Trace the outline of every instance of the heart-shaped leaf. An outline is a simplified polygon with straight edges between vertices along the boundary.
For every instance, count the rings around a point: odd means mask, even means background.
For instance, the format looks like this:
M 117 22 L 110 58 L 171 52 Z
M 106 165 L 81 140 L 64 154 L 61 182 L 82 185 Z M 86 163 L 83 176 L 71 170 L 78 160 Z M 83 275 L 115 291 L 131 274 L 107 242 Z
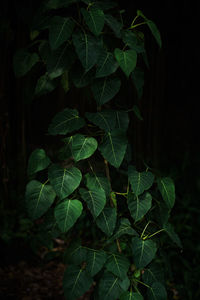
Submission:
M 100 106 L 104 104 L 110 100 L 115 97 L 115 95 L 119 92 L 121 84 L 121 83 L 120 79 L 116 78 L 110 78 L 106 77 L 102 79 L 98 79 L 91 85 L 92 92 L 98 106 Z
M 30 218 L 34 220 L 41 217 L 50 207 L 54 201 L 56 195 L 51 185 L 47 185 L 47 180 L 43 185 L 40 181 L 32 180 L 27 184 L 26 189 L 26 194 L 25 194 L 27 210 L 30 217 Z
M 45 74 L 40 77 L 39 78 L 36 85 L 35 90 L 35 95 L 37 96 L 41 96 L 51 92 L 56 88 L 57 84 L 57 82 L 53 80 L 51 80 L 47 72 Z
M 95 113 L 87 113 L 85 114 L 86 118 L 94 124 L 101 128 L 102 129 L 108 132 L 109 132 L 115 128 L 116 120 L 116 118 L 115 111 L 109 110 L 105 110 Z
M 174 205 L 175 201 L 175 187 L 174 183 L 172 179 L 168 177 L 164 177 L 166 178 L 160 178 L 157 183 L 158 183 L 158 188 L 163 198 L 163 199 L 168 207 L 169 208 L 171 209 Z
M 71 18 L 66 18 L 58 16 L 54 16 L 51 20 L 51 24 L 49 28 L 49 42 L 52 49 L 53 50 L 57 49 L 60 46 L 66 41 L 70 38 L 71 35 L 74 28 L 75 23 L 74 22 Z
M 134 49 L 137 53 L 141 53 L 145 52 L 144 44 L 144 40 L 136 33 L 129 30 L 127 30 L 123 32 L 123 37 L 122 35 L 123 41 L 126 45 L 128 45 L 133 51 Z
M 134 69 L 135 69 L 137 61 L 137 52 L 134 50 L 128 50 L 124 51 L 117 48 L 116 48 L 114 52 L 115 57 L 117 61 L 118 62 L 120 67 L 123 71 L 128 78 L 130 74 Z
M 102 211 L 106 203 L 106 196 L 104 190 L 101 189 L 89 190 L 82 188 L 80 188 L 79 191 L 83 200 L 85 201 L 90 211 L 94 218 L 96 218 Z
M 99 299 L 110 300 L 110 299 L 114 300 L 118 299 L 122 291 L 121 287 L 119 283 L 122 282 L 119 277 L 117 277 L 108 271 L 104 273 L 104 274 L 101 278 L 99 285 L 99 290 L 98 288 L 99 295 Z
M 158 282 L 154 282 L 150 288 L 149 288 L 147 292 L 148 296 L 148 299 L 151 300 L 166 300 L 167 298 L 167 293 L 165 288 L 162 283 Z
M 108 180 L 104 175 L 96 173 L 95 174 L 94 170 L 92 174 L 88 173 L 85 176 L 86 180 L 86 184 L 87 188 L 92 190 L 99 189 L 103 189 L 105 192 L 106 196 L 109 196 L 111 191 L 110 184 Z
M 81 12 L 85 21 L 89 28 L 92 33 L 97 36 L 100 34 L 104 26 L 104 15 L 103 10 L 91 7 L 89 10 L 87 10 L 83 8 L 82 7 Z
M 111 241 L 120 237 L 124 235 L 128 235 L 137 236 L 138 234 L 132 227 L 130 221 L 126 218 L 121 218 L 119 222 L 118 228 L 116 230 L 114 234 L 110 240 L 108 241 Z
M 146 193 L 140 196 L 139 197 L 134 195 L 133 193 L 129 193 L 128 198 L 128 207 L 132 217 L 135 221 L 136 222 L 143 218 L 144 215 L 148 212 L 151 207 L 152 202 L 152 198 L 150 193 Z
M 50 166 L 48 175 L 50 182 L 56 193 L 59 197 L 61 199 L 63 199 L 70 195 L 79 185 L 81 181 L 82 177 L 80 170 L 74 167 L 68 168 L 62 168 L 60 165 L 54 164 Z
M 79 117 L 78 112 L 76 109 L 70 109 L 66 108 L 61 112 L 57 113 L 53 119 L 48 129 L 49 134 L 54 135 L 55 135 L 59 134 L 64 135 L 75 130 L 77 130 L 84 126 L 85 124 L 85 122 L 83 118 Z
M 40 171 L 43 170 L 48 167 L 51 161 L 50 161 L 49 157 L 48 157 L 43 149 L 35 149 L 31 154 L 29 158 L 28 165 L 28 167 L 27 171 L 29 175 L 31 175 Z
M 112 131 L 105 134 L 103 140 L 102 144 L 98 147 L 102 155 L 110 164 L 116 168 L 119 168 L 123 160 L 126 151 L 127 145 L 127 139 L 123 131 L 118 129 Z
M 128 176 L 132 189 L 132 190 L 136 196 L 138 196 L 144 192 L 144 191 L 149 189 L 152 185 L 154 180 L 154 175 L 150 172 L 137 172 L 133 166 L 129 166 L 128 171 Z
M 100 54 L 97 62 L 96 77 L 97 78 L 105 77 L 109 75 L 114 73 L 117 69 L 119 65 L 118 64 L 114 58 L 113 54 L 104 50 Z
M 65 201 L 57 205 L 55 209 L 55 216 L 57 223 L 59 227 L 62 232 L 67 232 L 75 223 L 81 214 L 82 212 L 83 207 L 81 202 L 78 200 L 72 200 L 66 199 Z
M 112 235 L 115 228 L 117 215 L 116 210 L 116 208 L 107 207 L 106 206 L 98 217 L 97 216 L 96 222 L 97 226 L 108 236 L 110 236 Z
M 85 136 L 80 134 L 76 134 L 76 135 L 72 137 L 71 146 L 72 155 L 75 161 L 77 162 L 77 161 L 85 159 L 91 156 L 96 151 L 98 144 L 95 138 L 89 137 L 85 137 Z
M 134 237 L 132 240 L 132 250 L 134 261 L 134 263 L 138 269 L 143 268 L 147 266 L 153 259 L 155 256 L 157 249 L 155 242 L 154 242 L 151 240 L 142 240 L 142 239 L 138 237 Z
M 105 266 L 107 270 L 114 274 L 115 275 L 122 279 L 127 276 L 128 268 L 129 270 L 130 263 L 126 257 L 125 256 L 113 253 L 108 257 L 108 258 Z
M 157 263 L 151 263 L 147 269 L 146 267 L 142 276 L 143 282 L 150 286 L 154 283 L 154 282 L 159 281 L 163 282 L 164 280 L 164 274 L 161 266 Z
M 88 249 L 86 260 L 87 265 L 86 269 L 89 274 L 93 277 L 94 276 L 101 270 L 106 260 L 107 256 L 105 251 L 92 249 Z
M 31 69 L 39 60 L 39 56 L 35 53 L 31 53 L 29 52 L 25 49 L 19 49 L 15 54 L 13 59 L 13 63 L 15 75 L 16 77 L 20 77 L 24 76 L 27 72 L 31 70 Z

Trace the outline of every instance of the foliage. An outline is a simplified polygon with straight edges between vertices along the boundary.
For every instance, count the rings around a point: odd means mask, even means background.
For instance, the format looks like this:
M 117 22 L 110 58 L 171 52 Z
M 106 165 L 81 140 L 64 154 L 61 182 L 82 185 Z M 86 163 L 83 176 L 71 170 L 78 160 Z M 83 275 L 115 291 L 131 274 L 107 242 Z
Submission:
M 175 200 L 175 187 L 172 179 L 168 177 L 162 178 L 147 168 L 141 171 L 137 170 L 128 155 L 131 145 L 127 135 L 133 112 L 142 120 L 139 109 L 135 103 L 131 109 L 125 109 L 121 92 L 124 82 L 135 85 L 138 96 L 137 102 L 141 97 L 144 80 L 143 72 L 140 67 L 146 54 L 144 34 L 138 29 L 140 25 L 147 25 L 161 48 L 160 34 L 154 22 L 148 19 L 139 10 L 131 24 L 127 25 L 123 19 L 123 12 L 116 8 L 116 3 L 111 1 L 65 0 L 51 0 L 44 3 L 35 19 L 32 30 L 37 38 L 30 46 L 17 52 L 14 58 L 14 70 L 17 77 L 27 74 L 33 66 L 40 63 L 44 72 L 38 79 L 35 88 L 35 96 L 40 96 L 52 91 L 60 84 L 66 93 L 71 89 L 80 89 L 83 94 L 87 95 L 90 106 L 86 106 L 84 111 L 79 111 L 72 100 L 64 110 L 56 114 L 49 125 L 48 134 L 52 136 L 60 136 L 64 146 L 50 158 L 43 149 L 35 149 L 28 162 L 28 174 L 30 179 L 26 188 L 26 204 L 29 217 L 33 220 L 42 218 L 41 234 L 48 233 L 49 239 L 60 235 L 72 240 L 75 234 L 77 238 L 67 251 L 66 258 L 67 267 L 63 280 L 63 288 L 67 299 L 76 299 L 84 294 L 91 286 L 94 280 L 97 284 L 93 299 L 167 299 L 165 280 L 157 275 L 157 271 L 161 273 L 162 249 L 166 243 L 171 243 L 164 237 L 168 235 L 180 248 L 181 243 L 168 220 Z M 112 178 L 119 178 L 116 182 Z M 154 275 L 155 263 L 157 267 Z

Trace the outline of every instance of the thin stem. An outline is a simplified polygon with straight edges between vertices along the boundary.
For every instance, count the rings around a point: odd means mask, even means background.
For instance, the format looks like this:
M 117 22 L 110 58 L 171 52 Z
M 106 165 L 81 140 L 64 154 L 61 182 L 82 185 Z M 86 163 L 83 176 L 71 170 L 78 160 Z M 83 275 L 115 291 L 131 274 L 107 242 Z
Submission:
M 142 239 L 144 239 L 144 240 L 148 238 L 148 239 L 163 231 L 165 231 L 165 229 L 162 229 L 150 235 L 148 235 Z
M 119 239 L 116 239 L 117 249 L 118 247 L 118 251 L 121 255 L 122 251 L 120 244 Z
M 44 185 L 46 185 L 49 180 L 48 178 L 43 184 Z
M 135 17 L 132 22 L 131 25 L 132 27 L 133 25 L 139 16 L 138 15 L 136 16 Z
M 141 237 L 142 239 L 147 228 L 152 221 L 148 221 L 148 222 L 144 228 L 144 229 L 141 235 Z
M 137 27 L 148 23 L 146 22 L 142 22 L 137 24 L 136 24 L 130 27 L 129 29 L 133 29 Z
M 134 279 L 135 281 L 145 286 L 150 289 L 151 287 L 143 282 L 137 279 Z

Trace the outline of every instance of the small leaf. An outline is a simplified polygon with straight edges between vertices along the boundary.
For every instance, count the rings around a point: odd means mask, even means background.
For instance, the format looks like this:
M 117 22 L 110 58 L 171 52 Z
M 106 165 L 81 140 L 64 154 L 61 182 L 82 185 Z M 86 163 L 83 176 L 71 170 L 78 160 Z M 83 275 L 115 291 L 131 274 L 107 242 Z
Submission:
M 51 20 L 51 24 L 49 30 L 49 39 L 50 45 L 52 50 L 56 49 L 69 39 L 71 35 L 75 24 L 73 20 L 70 18 L 66 18 L 58 16 L 54 16 Z
M 83 188 L 80 188 L 79 191 L 83 200 L 86 202 L 88 207 L 94 218 L 96 218 L 102 211 L 106 203 L 106 196 L 104 190 L 100 189 L 91 190 L 87 190 Z
M 97 105 L 100 106 L 104 104 L 110 100 L 115 97 L 115 95 L 119 92 L 121 84 L 121 83 L 120 79 L 116 78 L 110 78 L 106 77 L 102 79 L 98 79 L 91 85 L 92 92 L 96 101 Z
M 98 289 L 99 295 L 99 299 L 110 300 L 114 300 L 118 299 L 121 293 L 121 288 L 119 284 L 119 282 L 121 282 L 120 278 L 115 276 L 111 273 L 109 272 L 105 272 L 103 276 L 101 278 L 99 285 L 99 291 Z
M 72 137 L 71 147 L 72 155 L 75 161 L 77 162 L 77 161 L 85 159 L 91 156 L 96 150 L 98 145 L 96 139 L 92 137 L 84 137 L 84 135 L 78 134 L 77 134 Z
M 110 164 L 116 168 L 119 168 L 122 162 L 123 161 L 127 146 L 127 139 L 123 131 L 119 129 L 116 129 L 112 131 L 105 134 L 102 143 L 99 147 L 99 149 L 102 155 Z
M 83 269 L 82 268 L 75 265 L 69 265 L 64 273 L 63 284 L 64 293 L 67 299 L 74 300 L 76 300 L 86 292 L 89 290 L 93 282 L 93 281 L 90 275 Z
M 15 75 L 16 77 L 20 77 L 24 76 L 27 72 L 31 70 L 34 65 L 39 61 L 39 58 L 37 54 L 28 52 L 26 49 L 19 49 L 15 54 L 13 59 L 13 63 Z
M 31 175 L 40 171 L 43 170 L 48 167 L 51 161 L 50 161 L 49 157 L 48 157 L 43 149 L 35 149 L 31 154 L 29 158 L 28 165 L 28 167 L 27 171 L 29 175 Z
M 93 277 L 94 276 L 101 270 L 106 260 L 107 256 L 105 251 L 101 250 L 88 249 L 86 260 L 87 265 L 86 268 L 87 272 Z
M 183 248 L 181 241 L 179 237 L 174 230 L 173 226 L 169 223 L 165 224 L 164 224 L 163 228 L 174 243 L 177 244 L 178 247 Z
M 106 77 L 107 76 L 114 73 L 117 69 L 118 68 L 118 64 L 114 58 L 113 54 L 109 52 L 105 51 L 102 51 L 102 53 L 100 53 L 97 63 L 96 76 L 96 78 Z
M 101 32 L 104 26 L 104 15 L 103 10 L 92 7 L 88 10 L 82 8 L 81 11 L 82 14 L 84 19 L 90 30 L 94 35 L 98 36 Z
M 110 240 L 113 240 L 118 238 L 126 234 L 127 235 L 137 236 L 138 235 L 136 231 L 131 227 L 131 225 L 130 221 L 126 218 L 121 218 L 120 221 L 119 225 L 113 236 Z
M 70 109 L 66 108 L 61 112 L 57 113 L 53 119 L 48 129 L 49 134 L 54 135 L 60 134 L 63 135 L 73 131 L 79 129 L 85 125 L 85 123 L 84 119 L 78 116 L 78 111 L 75 109 Z
M 146 193 L 140 196 L 139 197 L 134 195 L 133 193 L 129 193 L 128 196 L 128 207 L 132 217 L 135 221 L 136 222 L 142 219 L 144 215 L 148 212 L 151 207 L 152 203 L 152 198 L 150 193 Z
M 106 206 L 98 217 L 97 216 L 96 222 L 97 226 L 108 236 L 110 236 L 112 235 L 115 228 L 117 215 L 116 208 L 107 207 Z
M 105 14 L 105 23 L 112 29 L 116 36 L 116 37 L 120 38 L 121 36 L 121 30 L 123 26 L 124 25 L 111 15 L 109 14 Z
M 128 176 L 132 189 L 132 190 L 136 196 L 138 196 L 144 192 L 144 191 L 149 189 L 152 185 L 154 180 L 154 175 L 150 172 L 137 172 L 134 168 L 133 166 L 129 166 L 128 171 Z
M 154 282 L 150 288 L 149 288 L 147 292 L 148 298 L 150 300 L 167 300 L 167 293 L 165 287 L 159 282 Z
M 171 209 L 174 205 L 175 201 L 175 187 L 174 183 L 172 179 L 168 177 L 164 177 L 166 178 L 162 178 L 158 179 L 158 188 L 163 198 L 163 199 L 168 207 L 169 208 Z
M 143 119 L 141 115 L 141 113 L 138 106 L 136 105 L 133 106 L 133 111 L 138 119 L 142 121 L 143 121 Z
M 96 72 L 92 69 L 87 72 L 85 70 L 80 63 L 78 63 L 74 65 L 74 66 L 70 71 L 70 75 L 74 85 L 76 86 L 74 87 L 80 88 L 84 87 L 88 85 L 92 82 L 94 77 L 94 72 Z
M 154 242 L 151 240 L 142 240 L 142 239 L 138 237 L 134 237 L 132 240 L 132 249 L 133 253 L 134 263 L 136 266 L 136 267 L 140 269 L 143 268 L 151 262 L 155 256 L 157 249 L 155 242 Z
M 125 256 L 113 253 L 108 257 L 105 267 L 109 271 L 123 280 L 127 275 L 128 270 L 130 265 L 130 263 L 126 257 Z
M 95 113 L 90 113 L 86 112 L 85 117 L 91 122 L 102 129 L 108 132 L 115 128 L 116 120 L 115 111 L 109 110 L 105 110 Z
M 120 298 L 120 300 L 142 300 L 144 299 L 142 295 L 137 293 L 135 293 L 131 291 L 129 292 L 130 291 L 126 291 L 125 294 L 124 292 Z
M 127 30 L 123 32 L 123 37 L 122 35 L 123 42 L 127 45 L 133 50 L 134 50 L 138 53 L 146 52 L 145 51 L 144 45 L 144 41 L 137 33 Z
M 50 79 L 49 75 L 47 74 L 49 73 L 46 73 L 40 77 L 37 82 L 35 89 L 35 95 L 37 96 L 41 96 L 48 93 L 52 92 L 56 87 L 57 86 L 57 82 Z
M 120 67 L 127 77 L 129 77 L 130 73 L 135 69 L 137 61 L 137 52 L 134 50 L 128 50 L 124 51 L 117 48 L 116 48 L 114 52 L 115 57 L 117 61 L 118 62 Z
M 62 232 L 67 232 L 75 223 L 81 214 L 82 212 L 83 207 L 81 202 L 78 200 L 72 200 L 66 199 L 65 201 L 57 205 L 55 209 L 55 216 L 57 223 L 59 227 Z
M 26 194 L 25 194 L 28 213 L 31 219 L 34 220 L 40 218 L 50 207 L 54 201 L 56 195 L 51 185 L 47 185 L 46 182 L 43 185 L 40 181 L 32 180 L 27 184 L 26 189 Z
M 97 173 L 97 175 L 93 170 L 93 172 L 92 174 L 88 173 L 85 175 L 86 180 L 86 184 L 87 188 L 92 190 L 99 189 L 103 189 L 107 197 L 108 196 L 109 196 L 111 191 L 110 186 L 108 179 L 104 175 L 100 174 Z
M 68 168 L 63 168 L 56 164 L 54 164 L 50 166 L 49 170 L 49 174 L 48 174 L 50 182 L 59 198 L 62 199 L 66 198 L 68 196 L 74 192 L 74 191 L 80 184 L 82 177 L 80 170 L 74 167 Z

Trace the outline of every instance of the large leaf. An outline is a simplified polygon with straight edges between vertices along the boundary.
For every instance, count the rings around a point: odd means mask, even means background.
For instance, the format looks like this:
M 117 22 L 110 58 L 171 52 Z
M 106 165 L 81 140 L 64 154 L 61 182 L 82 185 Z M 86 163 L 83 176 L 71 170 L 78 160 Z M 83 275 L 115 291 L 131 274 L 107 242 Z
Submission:
M 99 54 L 99 42 L 96 38 L 89 34 L 87 34 L 84 32 L 78 32 L 73 34 L 73 43 L 75 47 L 76 52 L 80 60 L 82 65 L 86 72 L 90 70 L 95 64 L 97 61 Z
M 72 137 L 71 146 L 72 155 L 75 161 L 77 162 L 77 161 L 85 159 L 91 156 L 96 150 L 98 145 L 96 139 L 92 137 L 84 137 L 86 136 L 79 134 L 77 134 Z
M 104 26 L 104 15 L 103 10 L 92 7 L 88 10 L 87 10 L 83 8 L 82 7 L 81 12 L 85 21 L 89 28 L 92 33 L 97 36 L 100 34 Z
M 86 269 L 87 271 L 92 277 L 96 275 L 102 268 L 106 260 L 107 256 L 105 251 L 101 250 L 89 249 L 88 247 L 88 250 L 86 260 L 87 265 Z
M 99 299 L 110 300 L 110 299 L 114 300 L 118 299 L 122 291 L 122 290 L 119 283 L 121 282 L 120 278 L 116 276 L 109 272 L 105 272 L 103 276 L 101 278 L 99 285 L 98 294 L 99 292 Z
M 137 61 L 137 52 L 134 50 L 128 50 L 124 51 L 117 48 L 116 48 L 114 52 L 115 57 L 118 62 L 120 67 L 128 78 L 130 74 L 134 69 L 135 69 Z
M 71 194 L 79 185 L 81 181 L 82 177 L 80 170 L 74 167 L 66 168 L 62 168 L 60 165 L 54 164 L 50 166 L 48 175 L 50 182 L 59 198 L 63 199 Z
M 137 268 L 143 268 L 151 262 L 155 256 L 157 249 L 155 242 L 154 242 L 151 240 L 142 240 L 142 239 L 138 237 L 134 237 L 132 240 L 132 247 L 134 262 Z
M 97 64 L 96 74 L 96 78 L 99 78 L 107 76 L 113 73 L 117 70 L 118 66 L 118 64 L 115 59 L 112 53 L 108 52 L 104 50 L 104 51 L 101 52 L 98 59 Z
M 57 82 L 53 80 L 51 80 L 48 73 L 46 72 L 45 74 L 38 78 L 37 83 L 35 89 L 35 94 L 36 96 L 40 96 L 51 92 L 56 88 L 57 84 Z
M 81 296 L 87 291 L 89 290 L 93 282 L 92 278 L 91 277 L 86 271 L 79 267 L 75 265 L 69 265 L 64 273 L 63 284 L 64 293 L 67 299 L 74 300 L 76 300 Z
M 154 282 L 150 288 L 148 289 L 147 294 L 148 296 L 148 300 L 167 300 L 167 293 L 165 287 L 161 284 L 163 283 L 158 282 Z
M 163 199 L 168 207 L 169 208 L 171 209 L 174 205 L 175 201 L 175 187 L 174 183 L 172 179 L 168 177 L 163 177 L 165 178 L 160 178 L 158 181 L 158 188 L 163 198 Z
M 102 142 L 100 146 L 99 144 L 99 149 L 102 155 L 110 164 L 116 168 L 119 168 L 122 162 L 123 161 L 127 146 L 127 139 L 123 131 L 119 129 L 117 129 L 112 131 L 105 134 Z
M 128 198 L 128 207 L 132 217 L 135 221 L 136 222 L 143 218 L 144 215 L 148 212 L 151 207 L 152 202 L 152 198 L 151 194 L 147 192 L 147 193 L 144 194 L 140 196 L 135 196 L 133 193 L 129 193 Z
M 83 118 L 79 117 L 78 112 L 76 109 L 70 109 L 66 108 L 61 112 L 57 113 L 53 119 L 48 129 L 49 134 L 54 135 L 60 134 L 63 135 L 73 131 L 79 129 L 85 125 L 85 122 Z
M 83 207 L 81 202 L 78 200 L 74 200 L 66 199 L 65 201 L 57 205 L 55 209 L 55 216 L 57 223 L 59 227 L 62 232 L 67 232 L 75 223 L 81 214 L 82 212 Z
M 122 279 L 124 279 L 127 275 L 127 274 L 130 264 L 129 260 L 124 256 L 119 254 L 112 253 L 108 258 L 105 265 L 106 269 L 115 275 Z
M 131 291 L 129 292 L 130 291 L 126 291 L 125 294 L 124 292 L 120 298 L 120 300 L 142 300 L 144 299 L 142 295 Z
M 104 175 L 96 173 L 95 174 L 94 170 L 92 174 L 88 173 L 85 175 L 86 181 L 86 185 L 88 189 L 103 189 L 107 197 L 108 196 L 109 196 L 111 191 L 110 184 L 108 180 Z
M 51 24 L 49 30 L 49 40 L 51 48 L 54 50 L 56 49 L 69 39 L 71 35 L 75 24 L 73 20 L 70 18 L 66 18 L 58 16 L 54 16 L 51 21 Z
M 116 78 L 110 78 L 106 77 L 102 79 L 96 79 L 96 80 L 92 85 L 91 87 L 94 98 L 95 99 L 98 106 L 100 106 L 104 104 L 110 100 L 115 97 L 115 95 L 119 92 L 121 84 L 121 83 L 120 79 Z
M 35 149 L 31 154 L 29 158 L 28 165 L 28 167 L 27 171 L 29 175 L 31 175 L 40 171 L 43 170 L 48 167 L 51 161 L 50 161 L 49 157 L 48 157 L 43 149 Z
M 27 184 L 25 198 L 26 196 L 26 204 L 28 213 L 31 219 L 35 220 L 35 219 L 39 218 L 49 209 L 53 202 L 56 196 L 56 195 L 51 185 L 47 185 L 46 181 L 43 185 L 40 181 L 32 180 Z
M 109 14 L 105 14 L 105 22 L 112 30 L 119 39 L 121 36 L 121 30 L 123 26 L 124 25 L 111 15 Z
M 13 63 L 15 75 L 16 77 L 20 77 L 24 76 L 27 72 L 31 70 L 31 69 L 39 60 L 39 58 L 37 54 L 28 52 L 26 49 L 21 49 L 17 51 L 14 56 Z
M 107 207 L 106 206 L 98 217 L 97 216 L 96 222 L 97 226 L 108 236 L 110 236 L 112 235 L 115 228 L 117 215 L 116 208 Z
M 133 166 L 129 166 L 128 171 L 128 176 L 132 189 L 132 190 L 136 196 L 138 196 L 144 192 L 144 191 L 149 189 L 152 185 L 154 180 L 154 175 L 150 172 L 137 172 Z
M 100 189 L 91 190 L 87 190 L 83 188 L 81 188 L 79 189 L 82 199 L 86 202 L 88 207 L 94 218 L 96 218 L 102 211 L 106 203 L 106 196 L 104 190 Z
M 88 112 L 85 114 L 86 118 L 94 124 L 101 128 L 102 129 L 108 132 L 109 132 L 115 128 L 116 122 L 116 118 L 115 111 L 109 110 L 105 110 L 95 113 L 88 113 Z
M 127 30 L 123 32 L 123 37 L 122 35 L 123 41 L 126 45 L 127 45 L 133 50 L 134 50 L 138 53 L 139 53 L 145 52 L 144 44 L 144 40 L 140 38 L 140 36 L 134 32 Z
M 132 227 L 130 221 L 126 218 L 121 218 L 119 224 L 119 225 L 114 234 L 110 240 L 113 240 L 118 238 L 124 235 L 128 235 L 137 236 L 138 234 Z

